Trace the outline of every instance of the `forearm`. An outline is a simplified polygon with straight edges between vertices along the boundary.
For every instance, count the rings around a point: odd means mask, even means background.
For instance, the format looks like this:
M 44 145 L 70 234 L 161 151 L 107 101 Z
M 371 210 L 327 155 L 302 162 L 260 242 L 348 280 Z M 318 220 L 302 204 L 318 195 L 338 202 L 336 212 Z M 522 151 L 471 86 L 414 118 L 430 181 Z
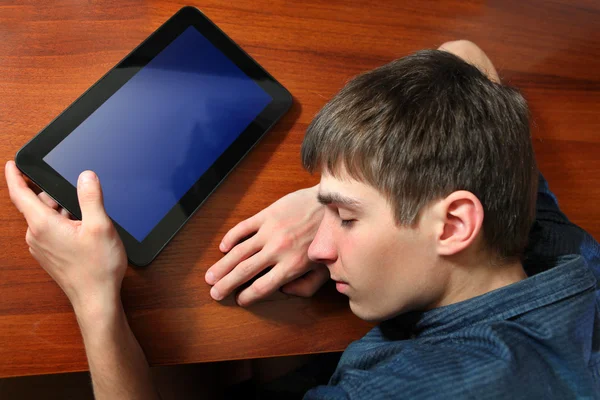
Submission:
M 536 218 L 529 236 L 529 243 L 524 257 L 531 264 L 538 260 L 543 263 L 547 263 L 547 259 L 569 254 L 581 254 L 590 265 L 598 264 L 597 258 L 600 253 L 600 247 L 593 237 L 580 227 L 570 221 L 560 209 L 556 197 L 549 187 L 544 178 L 540 173 L 536 203 Z
M 444 43 L 438 49 L 451 53 L 459 57 L 478 68 L 481 71 L 491 80 L 500 84 L 500 78 L 494 66 L 491 61 L 483 51 L 475 44 L 467 40 L 457 40 Z
M 113 399 L 159 399 L 160 397 L 153 385 L 149 367 L 144 354 L 128 323 L 120 301 L 117 299 L 114 306 L 76 311 L 84 342 L 92 379 L 95 396 L 96 400 Z

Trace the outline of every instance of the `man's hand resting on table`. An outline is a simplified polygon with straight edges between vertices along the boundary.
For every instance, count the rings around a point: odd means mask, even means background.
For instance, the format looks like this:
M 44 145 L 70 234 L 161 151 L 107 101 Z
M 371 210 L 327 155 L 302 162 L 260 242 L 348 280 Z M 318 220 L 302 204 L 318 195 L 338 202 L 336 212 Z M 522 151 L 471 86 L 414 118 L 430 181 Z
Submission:
M 288 194 L 254 216 L 239 223 L 224 236 L 219 249 L 227 254 L 207 271 L 205 278 L 207 283 L 213 286 L 210 293 L 215 300 L 220 300 L 229 295 L 242 285 L 269 267 L 271 269 L 238 294 L 237 301 L 239 305 L 246 306 L 265 298 L 280 288 L 284 293 L 307 297 L 312 296 L 329 278 L 329 272 L 324 266 L 313 263 L 309 260 L 307 251 L 315 235 L 324 213 L 323 207 L 317 201 L 317 186 Z M 240 243 L 245 237 L 249 238 Z

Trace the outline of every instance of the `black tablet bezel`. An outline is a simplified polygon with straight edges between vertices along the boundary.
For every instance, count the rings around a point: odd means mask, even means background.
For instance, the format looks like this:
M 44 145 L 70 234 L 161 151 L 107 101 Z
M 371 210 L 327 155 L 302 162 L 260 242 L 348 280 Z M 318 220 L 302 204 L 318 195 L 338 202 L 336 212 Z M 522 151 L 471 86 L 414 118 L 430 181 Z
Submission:
M 288 110 L 292 103 L 291 94 L 200 11 L 193 7 L 185 7 L 180 10 L 98 81 L 22 148 L 16 155 L 16 163 L 20 170 L 77 218 L 82 219 L 78 202 L 76 188 L 46 163 L 42 159 L 90 115 L 188 27 L 193 26 L 272 97 L 272 101 L 255 119 L 155 227 L 141 243 L 117 223 L 113 221 L 125 245 L 130 263 L 139 266 L 145 266 L 151 262 L 229 173 L 260 139 Z

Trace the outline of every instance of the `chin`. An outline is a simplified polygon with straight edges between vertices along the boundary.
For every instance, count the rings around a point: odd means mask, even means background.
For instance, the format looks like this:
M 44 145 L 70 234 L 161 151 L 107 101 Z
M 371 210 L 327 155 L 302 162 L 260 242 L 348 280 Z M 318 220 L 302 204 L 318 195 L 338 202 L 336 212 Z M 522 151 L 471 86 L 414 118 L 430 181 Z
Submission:
M 368 322 L 379 323 L 388 320 L 397 316 L 413 310 L 412 308 L 405 306 L 397 309 L 391 310 L 382 310 L 380 306 L 380 308 L 370 306 L 363 304 L 358 304 L 350 299 L 349 305 L 352 312 L 359 318 Z
M 372 322 L 376 323 L 384 321 L 390 317 L 386 315 L 381 313 L 376 312 L 376 310 L 370 309 L 367 307 L 361 306 L 357 304 L 350 300 L 349 304 L 352 312 L 359 318 L 368 322 Z

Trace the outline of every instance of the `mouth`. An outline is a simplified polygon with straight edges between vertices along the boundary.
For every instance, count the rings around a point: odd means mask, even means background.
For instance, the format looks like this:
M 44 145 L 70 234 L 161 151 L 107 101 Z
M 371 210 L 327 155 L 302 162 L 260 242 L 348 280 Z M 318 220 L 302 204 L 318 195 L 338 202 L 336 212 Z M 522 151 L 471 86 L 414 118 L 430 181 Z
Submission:
M 336 290 L 341 293 L 345 294 L 347 291 L 349 287 L 349 285 L 347 282 L 332 278 L 336 285 Z

